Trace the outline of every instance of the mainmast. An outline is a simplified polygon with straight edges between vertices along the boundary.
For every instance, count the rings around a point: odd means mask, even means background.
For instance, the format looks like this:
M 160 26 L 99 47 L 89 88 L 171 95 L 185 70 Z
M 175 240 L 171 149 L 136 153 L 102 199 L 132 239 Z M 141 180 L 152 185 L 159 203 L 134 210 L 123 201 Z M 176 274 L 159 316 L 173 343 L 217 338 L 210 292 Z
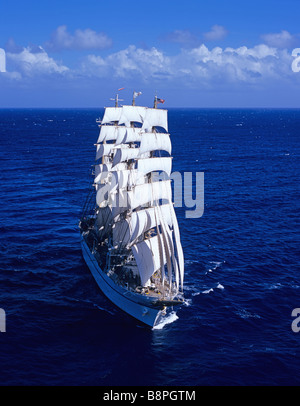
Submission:
M 134 91 L 133 94 L 132 106 L 135 106 L 135 101 L 136 97 L 140 96 L 142 93 L 143 92 L 138 92 Z

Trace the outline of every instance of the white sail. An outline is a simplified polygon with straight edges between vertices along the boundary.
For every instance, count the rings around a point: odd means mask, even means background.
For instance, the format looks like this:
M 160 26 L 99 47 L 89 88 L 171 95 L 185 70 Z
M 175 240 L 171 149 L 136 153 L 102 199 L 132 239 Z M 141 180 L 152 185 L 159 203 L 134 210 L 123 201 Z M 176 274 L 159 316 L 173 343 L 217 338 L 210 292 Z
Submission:
M 174 209 L 172 205 L 171 210 L 173 221 L 173 226 L 175 239 L 177 252 L 178 257 L 180 282 L 181 286 L 181 290 L 183 290 L 184 270 L 184 258 L 183 251 L 180 239 L 180 235 L 177 218 Z
M 166 179 L 165 181 L 155 182 L 136 186 L 134 189 L 128 192 L 129 202 L 131 210 L 144 205 L 148 203 L 152 203 L 157 200 L 162 199 L 168 200 L 170 203 L 172 195 L 170 181 Z
M 125 146 L 127 146 L 122 144 L 122 148 L 118 148 L 115 153 L 113 160 L 113 166 L 114 166 L 121 162 L 128 161 L 128 160 L 137 158 L 139 155 L 139 149 L 137 148 L 125 148 Z
M 141 142 L 140 147 L 140 154 L 142 154 L 146 152 L 157 150 L 162 150 L 167 151 L 170 155 L 171 153 L 171 148 L 172 150 L 169 134 L 161 133 L 147 133 L 147 132 L 142 134 Z
M 157 206 L 157 209 L 158 217 L 160 220 L 162 232 L 163 236 L 164 236 L 168 252 L 166 252 L 166 257 L 172 259 L 172 263 L 175 277 L 175 282 L 177 290 L 178 290 L 179 286 L 179 275 L 177 259 L 176 260 L 174 246 L 173 242 L 172 233 L 170 229 L 164 220 L 165 216 L 162 210 L 161 211 L 161 206 Z M 171 265 L 169 262 L 168 270 L 169 282 L 171 286 L 172 280 L 172 270 Z M 169 215 L 172 217 L 173 213 L 174 212 L 173 205 L 171 206 L 170 204 L 169 211 Z M 174 219 L 172 218 L 172 223 Z M 174 228 L 174 223 L 173 226 Z
M 142 123 L 144 122 L 144 118 L 146 114 L 147 108 L 138 106 L 125 106 L 127 105 L 123 106 L 121 114 L 119 120 L 119 124 L 125 124 L 126 127 L 130 127 L 132 121 L 133 122 L 137 122 Z
M 98 144 L 96 150 L 96 157 L 95 159 L 96 161 L 101 158 L 105 155 L 109 155 L 112 151 L 112 150 L 115 146 L 115 144 Z
M 105 179 L 106 179 L 111 169 L 111 164 L 98 164 L 100 165 L 95 165 L 94 174 L 95 172 L 94 182 L 95 184 L 100 183 Z
M 127 169 L 122 167 L 121 165 L 126 165 L 126 163 L 119 163 L 109 172 L 104 172 L 96 177 L 101 181 L 95 182 L 96 192 L 97 190 L 96 199 L 97 205 L 101 206 L 103 202 L 109 198 L 109 194 L 113 193 L 116 191 L 120 192 L 120 189 L 131 189 L 137 185 L 141 185 L 145 183 L 145 178 L 144 174 L 135 169 Z M 119 170 L 113 170 L 117 167 L 119 167 Z
M 149 280 L 156 270 L 161 269 L 161 264 L 159 251 L 159 247 L 158 236 L 155 236 L 144 241 L 132 246 L 132 251 L 134 255 L 138 268 L 141 280 L 141 284 L 146 287 L 149 283 Z M 164 257 L 162 262 L 166 263 L 166 259 Z
M 127 164 L 126 162 L 122 162 L 118 164 L 113 168 L 111 163 L 101 164 L 95 165 L 95 171 L 94 169 L 95 174 L 94 183 L 96 184 L 100 183 L 109 176 L 110 172 L 117 171 L 126 171 L 127 169 Z
M 117 126 L 105 125 L 106 126 L 101 126 L 100 133 L 97 142 L 97 144 L 104 142 L 113 140 L 115 141 L 119 136 L 124 138 L 124 137 L 126 133 L 126 128 Z
M 146 114 L 144 118 L 144 123 L 143 121 L 142 129 L 146 131 L 152 131 L 152 127 L 161 127 L 168 131 L 167 110 L 161 109 L 151 108 L 147 108 L 146 110 Z
M 118 127 L 124 131 L 122 132 L 120 132 L 116 140 L 116 145 L 124 143 L 136 142 L 140 142 L 141 140 L 141 129 L 139 128 L 130 127 L 128 128 L 122 127 Z
M 172 158 L 170 157 L 152 157 L 154 158 L 138 159 L 137 164 L 137 168 L 140 172 L 145 174 L 149 173 L 153 171 L 163 171 L 167 173 L 169 177 L 171 173 L 172 163 Z
M 105 111 L 102 121 L 102 124 L 110 123 L 111 122 L 115 122 L 119 121 L 122 111 L 122 107 L 107 107 L 106 106 Z
M 110 203 L 112 207 L 112 211 L 114 216 L 115 217 L 127 210 L 133 210 L 137 208 L 161 199 L 168 200 L 166 201 L 171 202 L 172 194 L 170 180 L 166 180 L 164 181 L 156 182 L 139 185 L 135 186 L 132 190 L 120 190 L 119 193 L 114 194 L 110 195 Z
M 136 185 L 140 185 L 145 183 L 145 178 L 144 174 L 135 169 L 128 170 L 128 169 L 124 170 L 120 169 L 122 170 L 113 171 L 112 173 L 113 177 L 111 183 L 112 181 L 113 185 L 120 189 L 123 188 L 131 188 L 135 186 Z M 123 163 L 121 163 L 116 166 L 119 166 Z
M 146 232 L 157 225 L 160 225 L 160 219 L 158 222 L 155 213 L 155 207 L 151 207 L 131 213 L 126 219 L 116 222 L 113 231 L 113 246 L 125 246 L 129 245 L 133 243 Z M 160 207 L 162 215 L 163 221 L 170 226 L 172 226 L 172 218 L 170 209 L 169 204 L 165 204 Z

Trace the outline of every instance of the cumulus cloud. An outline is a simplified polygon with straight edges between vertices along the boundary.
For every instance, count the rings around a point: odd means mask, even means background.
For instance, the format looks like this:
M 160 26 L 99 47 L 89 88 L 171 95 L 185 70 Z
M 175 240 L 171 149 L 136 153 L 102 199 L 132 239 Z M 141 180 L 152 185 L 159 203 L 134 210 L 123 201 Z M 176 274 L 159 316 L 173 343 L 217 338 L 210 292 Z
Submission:
M 61 62 L 54 59 L 41 47 L 29 48 L 23 48 L 21 52 L 7 52 L 7 70 L 17 72 L 19 76 L 30 80 L 54 75 L 69 79 L 71 83 L 86 78 L 101 80 L 119 80 L 137 83 L 149 83 L 153 86 L 165 85 L 178 88 L 189 87 L 194 89 L 201 88 L 219 89 L 224 88 L 263 85 L 267 83 L 282 83 L 285 79 L 293 83 L 299 80 L 300 76 L 296 77 L 291 68 L 293 57 L 287 49 L 280 49 L 266 44 L 262 44 L 251 47 L 243 46 L 234 48 L 230 47 L 216 47 L 210 48 L 203 44 L 190 48 L 183 47 L 177 54 L 169 54 L 155 47 L 144 49 L 131 45 L 117 52 L 111 53 L 105 56 L 94 53 L 83 57 L 80 64 L 75 68 L 70 68 Z
M 283 48 L 291 48 L 295 46 L 296 46 L 297 39 L 298 35 L 291 35 L 288 31 L 284 30 L 280 31 L 282 32 L 276 33 L 270 33 L 262 35 L 261 37 L 266 44 L 272 46 L 272 47 Z
M 26 76 L 45 75 L 54 74 L 63 74 L 70 70 L 69 68 L 60 63 L 56 62 L 53 58 L 49 57 L 49 56 L 42 47 L 36 47 L 32 49 L 28 47 L 21 50 L 23 51 L 16 53 L 8 52 L 6 53 L 8 64 L 12 65 L 15 70 L 22 73 Z
M 205 40 L 210 41 L 222 40 L 223 39 L 227 36 L 228 32 L 223 26 L 219 25 L 213 25 L 211 28 L 211 30 L 205 33 L 204 32 L 204 36 Z
M 138 75 L 140 78 L 147 79 L 169 74 L 170 58 L 154 47 L 146 50 L 141 48 L 138 48 L 132 45 L 127 48 L 118 52 L 112 54 L 104 58 L 94 55 L 89 55 L 82 65 L 82 70 L 86 73 L 90 75 L 102 76 L 108 74 L 118 77 L 125 78 L 136 76 Z
M 50 40 L 45 44 L 45 48 L 50 51 L 51 50 L 55 51 L 68 50 L 86 50 L 95 49 L 99 50 L 107 48 L 112 45 L 112 40 L 103 33 L 92 30 L 88 28 L 83 30 L 78 29 L 72 34 L 67 31 L 67 27 L 63 25 L 57 28 L 53 33 Z
M 222 86 L 245 83 L 249 85 L 271 80 L 281 80 L 285 77 L 291 76 L 291 55 L 285 50 L 279 50 L 264 44 L 259 45 L 249 48 L 245 46 L 234 48 L 228 47 L 224 49 L 219 47 L 209 48 L 203 44 L 191 49 L 183 49 L 176 55 L 169 56 L 155 48 L 146 50 L 130 46 L 125 49 L 105 57 L 90 55 L 86 58 L 81 68 L 82 73 L 89 76 L 124 78 L 128 79 L 132 78 L 146 81 L 160 80 L 170 84 L 200 86 Z

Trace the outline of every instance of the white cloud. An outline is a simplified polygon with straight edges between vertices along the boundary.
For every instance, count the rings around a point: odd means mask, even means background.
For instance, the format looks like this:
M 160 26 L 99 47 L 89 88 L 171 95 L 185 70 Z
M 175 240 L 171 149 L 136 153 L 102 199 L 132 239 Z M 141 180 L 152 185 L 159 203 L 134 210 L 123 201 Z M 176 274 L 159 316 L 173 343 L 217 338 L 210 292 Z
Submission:
M 224 49 L 217 47 L 210 50 L 203 44 L 201 46 L 185 53 L 184 58 L 181 56 L 182 61 L 184 61 L 185 65 L 190 67 L 190 79 L 195 78 L 205 80 L 206 85 L 214 84 L 218 83 L 223 86 L 227 84 L 234 83 L 246 82 L 250 84 L 255 83 L 262 78 L 267 78 L 276 75 L 276 67 L 279 61 L 275 49 L 270 48 L 265 45 L 259 45 L 249 49 L 245 46 L 234 49 L 229 47 Z
M 7 58 L 8 64 L 13 65 L 13 68 L 27 76 L 33 76 L 39 74 L 49 75 L 54 73 L 59 74 L 63 74 L 69 71 L 69 68 L 57 62 L 46 53 L 42 46 L 37 49 L 33 50 L 29 47 L 22 49 L 22 52 L 16 53 L 7 53 Z
M 73 35 L 68 32 L 66 26 L 62 25 L 57 28 L 52 35 L 50 40 L 45 45 L 46 50 L 52 50 L 57 51 L 69 49 L 79 50 L 98 49 L 98 50 L 110 47 L 112 44 L 112 40 L 103 33 L 94 31 L 88 28 L 84 30 L 78 29 L 75 31 Z
M 115 77 L 127 78 L 136 77 L 147 79 L 169 74 L 170 58 L 154 47 L 148 50 L 137 48 L 132 45 L 127 48 L 118 52 L 112 54 L 104 58 L 94 55 L 89 55 L 86 59 L 82 66 L 83 71 L 90 75 L 100 76 L 109 74 Z
M 220 40 L 226 37 L 228 33 L 228 32 L 223 26 L 219 25 L 213 25 L 211 28 L 211 30 L 205 33 L 204 32 L 204 36 L 205 40 L 209 41 L 213 41 Z
M 104 58 L 96 55 L 89 55 L 81 68 L 81 73 L 90 76 L 118 78 L 141 80 L 147 82 L 151 80 L 160 80 L 165 83 L 180 85 L 184 85 L 212 87 L 244 83 L 249 85 L 271 80 L 281 80 L 285 77 L 291 77 L 291 55 L 285 50 L 281 50 L 262 44 L 249 48 L 245 46 L 237 48 L 225 48 L 215 47 L 210 49 L 203 45 L 192 49 L 183 49 L 176 55 L 169 56 L 155 48 L 146 50 L 132 46 Z
M 262 35 L 261 37 L 266 44 L 274 47 L 281 48 L 292 48 L 297 45 L 296 44 L 297 39 L 297 35 L 291 35 L 288 31 L 284 30 L 280 31 L 282 32 L 276 33 L 270 33 Z
M 229 47 L 224 48 L 216 47 L 210 49 L 203 44 L 194 48 L 182 49 L 175 55 L 171 55 L 154 47 L 147 49 L 139 48 L 133 45 L 105 56 L 97 54 L 91 54 L 83 58 L 77 68 L 71 69 L 50 57 L 46 51 L 40 47 L 33 49 L 28 47 L 17 53 L 7 52 L 7 70 L 14 71 L 16 79 L 21 77 L 30 80 L 35 80 L 41 77 L 46 78 L 54 74 L 66 78 L 72 83 L 81 83 L 82 78 L 100 80 L 104 82 L 122 79 L 122 82 L 141 84 L 151 84 L 151 86 L 166 86 L 178 88 L 190 87 L 194 89 L 203 88 L 216 89 L 236 87 L 263 85 L 267 83 L 283 83 L 285 79 L 295 84 L 300 79 L 300 75 L 295 75 L 291 68 L 293 57 L 287 49 L 280 49 L 263 44 L 252 47 L 243 46 L 235 48 Z

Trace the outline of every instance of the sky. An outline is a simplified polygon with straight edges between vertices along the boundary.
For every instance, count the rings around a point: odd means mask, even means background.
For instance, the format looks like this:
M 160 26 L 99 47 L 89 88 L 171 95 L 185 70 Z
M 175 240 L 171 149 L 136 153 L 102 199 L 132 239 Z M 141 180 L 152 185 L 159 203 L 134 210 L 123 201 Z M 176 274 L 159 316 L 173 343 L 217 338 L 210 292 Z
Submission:
M 120 87 L 119 97 L 124 99 L 124 104 L 130 104 L 133 91 L 143 92 L 136 104 L 152 105 L 155 94 L 166 101 L 163 107 L 300 107 L 300 27 L 299 22 L 300 0 L 226 0 L 153 0 L 149 1 L 139 0 L 96 0 L 50 0 L 0 0 L 0 93 L 0 108 L 27 107 L 100 107 L 112 105 L 112 100 Z

